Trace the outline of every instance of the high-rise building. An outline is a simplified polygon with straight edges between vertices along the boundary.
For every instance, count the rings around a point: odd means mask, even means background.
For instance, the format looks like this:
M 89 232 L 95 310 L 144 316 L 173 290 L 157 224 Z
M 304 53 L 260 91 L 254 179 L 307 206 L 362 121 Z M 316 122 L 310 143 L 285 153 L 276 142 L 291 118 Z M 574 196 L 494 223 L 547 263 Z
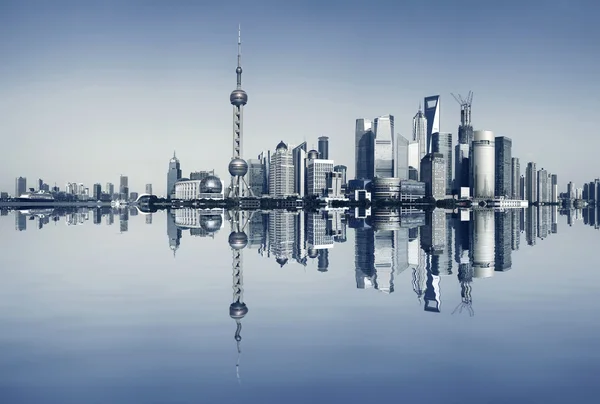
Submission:
M 551 178 L 551 202 L 556 203 L 558 202 L 558 190 L 557 175 L 552 173 Z
M 374 171 L 375 177 L 388 178 L 393 178 L 395 175 L 395 169 L 394 130 L 394 117 L 391 115 L 385 115 L 374 119 L 374 124 L 373 124 L 375 136 L 374 157 Z
M 458 194 L 460 195 L 461 188 L 465 188 L 469 187 L 470 180 L 469 176 L 470 172 L 469 167 L 470 158 L 469 160 L 470 145 L 468 144 L 460 143 L 455 146 L 455 154 L 454 187 Z
M 537 174 L 536 163 L 532 162 L 529 162 L 526 169 L 525 187 L 526 189 L 526 200 L 528 200 L 530 204 L 537 201 Z
M 119 194 L 120 199 L 125 200 L 127 200 L 129 196 L 128 177 L 126 176 L 121 175 L 120 178 Z
M 97 201 L 101 199 L 102 192 L 101 188 L 101 184 L 97 183 L 93 185 L 93 198 Z
M 427 146 L 428 148 L 427 139 L 428 128 L 427 123 L 428 123 L 424 113 L 422 111 L 420 104 L 417 114 L 413 118 L 413 138 L 412 140 L 418 143 L 418 150 L 417 163 L 414 167 L 418 170 L 420 163 L 422 159 L 427 153 Z
M 397 133 L 396 138 L 395 173 L 394 177 L 399 178 L 403 180 L 407 180 L 409 173 L 409 166 L 408 162 L 409 158 L 409 151 L 410 143 L 408 139 Z
M 329 159 L 329 141 L 328 143 L 329 138 L 326 136 L 322 136 L 318 138 L 318 150 L 320 158 L 320 159 L 327 160 Z
M 115 191 L 114 190 L 114 184 L 109 182 L 106 183 L 105 192 L 112 198 Z
M 265 175 L 263 171 L 265 167 L 259 159 L 248 159 L 248 175 L 247 173 L 248 180 L 248 185 L 254 196 L 259 197 L 263 194 Z
M 424 114 L 426 119 L 427 127 L 427 153 L 432 153 L 432 137 L 433 133 L 440 132 L 440 95 L 433 95 L 435 96 L 424 97 Z
M 173 156 L 169 162 L 169 168 L 167 176 L 167 190 L 166 194 L 167 198 L 173 198 L 175 190 L 175 184 L 178 180 L 182 178 L 182 173 L 179 160 L 178 160 L 174 150 Z
M 282 140 L 277 146 L 275 151 L 271 156 L 269 179 L 269 195 L 278 198 L 283 198 L 295 195 L 295 190 L 293 156 L 292 152 Z
M 152 184 L 146 184 L 145 189 L 145 193 L 151 195 L 153 194 Z
M 494 198 L 495 184 L 495 138 L 493 132 L 484 130 L 474 131 L 474 140 L 472 144 L 472 153 L 473 187 L 472 194 L 474 198 Z
M 299 145 L 293 148 L 292 153 L 293 157 L 294 173 L 294 191 L 300 198 L 305 196 L 307 187 L 306 182 L 306 169 L 307 149 L 307 145 L 305 141 Z M 319 148 L 321 148 L 321 138 L 319 138 Z M 327 144 L 322 148 L 327 149 Z M 324 142 L 328 142 L 326 136 Z
M 512 198 L 512 141 L 510 138 L 503 136 L 495 137 L 495 197 L 501 197 Z
M 418 141 L 410 141 L 408 144 L 408 165 L 409 179 L 418 180 L 418 172 L 420 165 L 420 153 L 419 146 L 420 146 Z M 410 178 L 411 170 L 417 173 L 415 178 Z
M 548 172 L 543 168 L 537 171 L 537 202 L 540 203 L 549 201 L 548 184 Z
M 452 163 L 453 161 L 452 134 L 443 132 L 436 132 L 432 134 L 432 144 L 433 152 L 442 154 L 446 165 L 446 195 L 452 195 L 453 191 L 453 167 Z
M 512 180 L 511 187 L 511 199 L 521 199 L 520 194 L 520 176 L 521 178 L 520 169 L 520 163 L 519 158 L 512 157 L 511 162 L 511 176 Z
M 519 183 L 518 198 L 525 201 L 527 193 L 526 188 L 526 183 L 525 176 L 523 175 L 521 175 L 519 179 Z
M 27 192 L 27 179 L 24 177 L 17 177 L 15 181 L 15 197 L 19 197 L 23 194 Z
M 371 180 L 374 176 L 374 161 L 375 135 L 373 131 L 372 121 L 367 119 L 356 119 L 355 136 L 355 178 Z
M 333 170 L 334 164 L 333 160 L 315 159 L 309 158 L 307 162 L 307 169 L 306 173 L 307 181 L 307 195 L 312 196 L 327 196 L 327 178 Z
M 341 174 L 342 186 L 345 187 L 347 183 L 347 166 L 343 165 L 338 165 L 334 166 L 334 171 L 339 173 Z
M 425 183 L 426 191 L 426 196 L 435 198 L 437 200 L 441 200 L 445 198 L 446 194 L 446 165 L 442 153 L 430 153 L 425 156 L 421 162 L 420 171 L 420 181 Z
M 495 268 L 495 215 L 493 210 L 474 210 L 472 223 L 473 227 L 472 236 L 472 260 L 474 273 L 474 277 L 479 278 L 485 278 L 493 276 Z M 477 130 L 474 134 L 476 143 L 477 140 Z

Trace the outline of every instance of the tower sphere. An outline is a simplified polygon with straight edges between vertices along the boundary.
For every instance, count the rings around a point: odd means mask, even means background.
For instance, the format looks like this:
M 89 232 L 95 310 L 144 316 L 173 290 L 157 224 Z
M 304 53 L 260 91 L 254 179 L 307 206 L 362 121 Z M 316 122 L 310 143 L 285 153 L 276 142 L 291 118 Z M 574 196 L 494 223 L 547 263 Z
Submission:
M 239 65 L 236 69 L 236 73 L 239 74 L 243 73 L 242 72 L 242 67 L 240 66 Z
M 213 233 L 219 230 L 223 224 L 223 220 L 221 215 L 200 215 L 200 225 L 202 229 L 209 233 Z
M 218 177 L 210 175 L 201 180 L 200 185 L 200 189 L 202 193 L 221 193 L 223 188 L 221 181 Z
M 228 169 L 231 176 L 234 176 L 241 177 L 245 176 L 248 171 L 248 165 L 246 161 L 240 158 L 235 158 L 230 161 Z
M 247 104 L 248 98 L 247 94 L 244 90 L 240 89 L 233 90 L 230 96 L 230 100 L 231 104 L 237 106 L 242 106 Z
M 230 305 L 230 317 L 233 319 L 237 320 L 241 320 L 248 313 L 248 309 L 245 303 L 235 302 Z
M 235 232 L 235 231 L 230 233 L 228 240 L 231 248 L 235 250 L 240 250 L 246 247 L 246 246 L 248 242 L 248 238 L 245 232 Z

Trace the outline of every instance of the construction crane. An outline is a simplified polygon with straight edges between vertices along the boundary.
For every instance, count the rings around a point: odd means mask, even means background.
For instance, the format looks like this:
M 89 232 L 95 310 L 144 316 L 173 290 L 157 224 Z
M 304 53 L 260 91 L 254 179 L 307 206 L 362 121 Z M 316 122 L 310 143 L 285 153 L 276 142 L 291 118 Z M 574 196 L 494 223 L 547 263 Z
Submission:
M 473 91 L 469 91 L 468 95 L 464 99 L 460 94 L 456 95 L 452 93 L 451 94 L 457 102 L 461 107 L 461 126 L 471 126 L 471 111 L 473 95 Z

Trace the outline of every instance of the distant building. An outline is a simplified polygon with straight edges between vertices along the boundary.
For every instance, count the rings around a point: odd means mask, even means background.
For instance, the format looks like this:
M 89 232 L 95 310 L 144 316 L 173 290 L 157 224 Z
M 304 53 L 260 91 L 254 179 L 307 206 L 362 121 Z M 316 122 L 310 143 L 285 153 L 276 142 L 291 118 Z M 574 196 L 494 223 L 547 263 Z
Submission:
M 313 159 L 309 158 L 307 162 L 307 196 L 327 196 L 327 178 L 333 171 L 334 164 L 333 160 Z
M 121 175 L 120 177 L 120 181 L 119 192 L 120 199 L 124 200 L 128 199 L 129 193 L 128 181 L 128 177 L 126 176 Z
M 540 203 L 549 201 L 548 184 L 548 174 L 546 170 L 542 168 L 541 170 L 537 171 L 537 202 Z
M 299 145 L 293 148 L 292 153 L 293 157 L 294 175 L 294 192 L 300 197 L 304 197 L 307 191 L 306 176 L 307 145 L 305 141 Z M 327 150 L 327 146 L 321 146 L 321 138 L 319 138 L 319 146 Z M 323 142 L 327 142 L 326 138 Z
M 96 201 L 100 200 L 102 195 L 101 184 L 97 183 L 93 185 L 93 197 Z
M 153 191 L 152 184 L 146 184 L 145 187 L 145 193 L 151 195 L 153 195 Z
M 422 111 L 420 104 L 417 114 L 413 118 L 413 138 L 412 140 L 418 144 L 418 153 L 416 163 L 417 164 L 413 167 L 418 170 L 420 166 L 420 162 L 422 159 L 428 153 L 427 134 L 428 132 L 427 119 Z
M 375 135 L 373 131 L 372 121 L 367 119 L 356 119 L 355 136 L 355 179 L 362 179 L 371 180 L 375 177 L 374 170 L 374 159 Z
M 504 136 L 495 137 L 495 197 L 501 197 L 512 198 L 512 140 L 509 138 Z
M 409 170 L 409 147 L 410 143 L 408 139 L 398 133 L 396 136 L 396 152 L 394 166 L 395 164 L 395 177 L 404 180 L 408 180 Z
M 175 189 L 175 184 L 178 180 L 182 178 L 182 173 L 179 160 L 177 158 L 175 152 L 174 152 L 172 157 L 169 162 L 169 169 L 167 175 L 167 190 L 166 194 L 168 199 L 174 197 Z
M 413 141 L 408 142 L 408 174 L 410 180 L 411 173 L 411 169 L 417 173 L 416 179 L 418 179 L 418 172 L 420 165 L 420 160 L 421 160 L 419 148 L 420 146 L 418 141 Z
M 530 204 L 537 201 L 537 193 L 538 195 L 537 186 L 537 174 L 536 163 L 532 162 L 529 162 L 526 169 L 525 187 L 526 191 L 526 200 L 528 200 Z
M 452 177 L 453 169 L 453 159 L 452 134 L 443 132 L 437 132 L 432 134 L 432 142 L 433 152 L 442 154 L 446 165 L 446 195 L 453 195 L 453 175 Z
M 326 181 L 326 196 L 332 198 L 339 198 L 343 196 L 342 187 L 343 189 L 343 181 L 341 172 L 332 171 L 327 174 Z
M 129 200 L 132 201 L 136 201 L 139 197 L 139 193 L 137 192 L 131 192 L 129 196 Z
M 337 172 L 341 174 L 342 182 L 342 186 L 345 187 L 346 187 L 347 181 L 347 166 L 343 165 L 338 165 L 334 166 L 334 171 Z
M 552 173 L 551 178 L 551 202 L 556 203 L 558 202 L 558 190 L 557 175 Z
M 264 176 L 263 181 L 263 188 L 262 195 L 269 195 L 269 188 L 270 180 L 269 178 L 270 174 L 271 152 L 267 150 L 260 153 L 258 157 L 263 167 L 263 172 Z
M 264 166 L 259 159 L 248 159 L 248 172 L 247 176 L 248 180 L 248 185 L 254 196 L 259 197 L 263 194 L 264 185 L 265 177 L 264 171 Z
M 425 183 L 426 191 L 426 196 L 435 198 L 437 200 L 445 199 L 446 193 L 446 164 L 442 154 L 440 153 L 430 153 L 425 156 L 421 162 L 420 172 L 421 178 L 421 182 Z
M 295 195 L 294 180 L 294 173 L 293 156 L 292 152 L 282 140 L 277 146 L 276 150 L 271 156 L 269 179 L 269 196 L 277 198 L 284 198 Z
M 109 182 L 107 182 L 105 188 L 105 192 L 112 197 L 115 192 L 114 188 L 114 184 Z M 68 191 L 67 192 L 68 194 Z
M 468 144 L 460 143 L 455 146 L 455 154 L 454 158 L 455 163 L 454 176 L 455 176 L 454 183 L 454 188 L 460 195 L 460 189 L 465 187 L 469 187 L 470 181 L 470 171 L 469 167 L 470 159 L 469 161 L 470 145 Z
M 209 170 L 211 171 L 201 171 L 191 172 L 190 175 L 189 179 L 192 180 L 201 180 L 210 176 L 214 176 L 215 175 L 214 170 Z
M 473 187 L 472 194 L 474 198 L 494 198 L 495 188 L 495 138 L 493 132 L 489 131 L 474 131 L 474 140 L 472 146 Z
M 394 135 L 394 117 L 391 115 L 386 115 L 375 118 L 373 126 L 375 135 L 374 160 L 374 171 L 375 177 L 390 178 L 395 176 L 395 164 Z
M 27 179 L 24 177 L 17 177 L 15 181 L 15 197 L 18 197 L 27 192 Z
M 511 175 L 512 179 L 511 188 L 511 199 L 522 199 L 520 193 L 520 176 L 521 178 L 520 169 L 520 163 L 519 158 L 512 157 L 511 162 Z
M 326 136 L 322 136 L 318 138 L 318 150 L 320 158 L 320 159 L 324 160 L 328 160 L 329 158 L 329 141 L 328 143 L 329 138 Z

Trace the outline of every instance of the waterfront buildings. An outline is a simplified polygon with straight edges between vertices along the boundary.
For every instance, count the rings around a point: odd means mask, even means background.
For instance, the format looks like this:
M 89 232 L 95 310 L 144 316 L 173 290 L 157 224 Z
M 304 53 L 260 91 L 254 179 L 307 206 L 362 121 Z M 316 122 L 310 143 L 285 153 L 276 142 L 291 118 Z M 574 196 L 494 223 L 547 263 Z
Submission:
M 342 184 L 343 187 L 346 187 L 347 181 L 347 166 L 343 165 L 337 165 L 335 166 L 334 167 L 334 171 L 339 173 L 341 174 Z
M 100 200 L 102 195 L 101 184 L 97 183 L 93 185 L 93 198 L 97 201 L 99 201 Z
M 119 187 L 119 198 L 122 200 L 127 200 L 129 196 L 128 177 L 121 174 L 120 178 Z
M 520 163 L 519 158 L 511 157 L 511 176 L 512 180 L 511 187 L 511 199 L 523 199 L 520 192 L 520 180 L 521 176 L 520 171 Z
M 498 197 L 512 198 L 512 141 L 510 138 L 503 136 L 495 137 L 495 196 Z
M 294 192 L 300 197 L 304 197 L 307 191 L 306 176 L 306 162 L 308 154 L 307 151 L 307 145 L 305 141 L 299 145 L 293 148 L 292 152 L 293 156 L 294 174 Z M 327 143 L 322 148 L 328 150 Z M 321 146 L 321 137 L 319 140 L 319 145 Z M 327 142 L 327 138 L 323 142 Z
M 282 198 L 295 195 L 293 153 L 282 140 L 277 146 L 275 151 L 271 156 L 269 176 L 269 194 L 271 197 Z
M 395 176 L 395 170 L 394 131 L 394 117 L 391 115 L 385 115 L 374 119 L 373 130 L 375 135 L 374 154 L 374 173 L 375 177 L 389 178 Z
M 306 172 L 307 188 L 307 196 L 314 196 L 323 197 L 328 195 L 327 179 L 333 171 L 334 164 L 333 160 L 315 159 L 309 158 L 307 162 Z M 341 186 L 341 176 L 340 178 L 340 188 Z
M 223 199 L 223 182 L 217 177 L 212 175 L 203 178 L 202 180 L 183 179 L 176 182 L 174 189 L 174 198 L 181 200 L 210 199 Z
M 433 152 L 442 154 L 446 166 L 445 170 L 446 176 L 446 189 L 445 191 L 446 195 L 452 195 L 453 191 L 453 179 L 452 172 L 453 174 L 452 157 L 453 152 L 452 143 L 452 134 L 443 132 L 436 132 L 432 134 L 432 144 Z
M 105 187 L 105 191 L 112 199 L 114 196 L 115 190 L 114 185 L 113 183 L 107 182 Z
M 166 194 L 167 198 L 171 198 L 174 196 L 175 188 L 175 183 L 182 178 L 182 173 L 179 160 L 177 158 L 175 152 L 174 152 L 172 157 L 169 162 L 169 169 L 167 175 L 167 190 Z
M 429 153 L 422 159 L 420 168 L 421 182 L 425 183 L 427 197 L 432 197 L 438 200 L 444 199 L 446 195 L 446 164 L 442 154 L 438 153 Z
M 17 177 L 15 181 L 15 197 L 19 197 L 27 192 L 27 179 L 24 177 Z
M 484 130 L 474 131 L 474 140 L 472 146 L 473 190 L 472 194 L 475 199 L 479 198 L 494 199 L 495 183 L 495 138 L 493 132 Z
M 329 158 L 329 138 L 326 136 L 322 136 L 318 138 L 318 146 L 319 158 L 324 160 L 328 160 Z
M 558 190 L 557 175 L 555 174 L 551 174 L 551 202 L 556 203 L 558 202 Z
M 543 168 L 537 171 L 537 197 L 536 199 L 538 203 L 549 202 L 548 176 L 548 172 Z
M 469 156 L 470 150 L 470 145 L 466 144 L 458 143 L 455 148 L 455 153 L 454 188 L 455 190 L 461 198 L 469 195 L 465 195 L 460 191 L 463 189 L 468 189 L 470 182 L 470 170 L 469 166 L 470 162 Z
M 374 159 L 375 135 L 373 131 L 372 121 L 367 119 L 357 119 L 355 129 L 355 179 L 366 179 L 371 180 L 374 176 Z
M 433 95 L 435 96 L 424 97 L 424 114 L 426 119 L 427 127 L 427 146 L 426 150 L 428 154 L 432 152 L 432 134 L 440 131 L 440 95 Z

